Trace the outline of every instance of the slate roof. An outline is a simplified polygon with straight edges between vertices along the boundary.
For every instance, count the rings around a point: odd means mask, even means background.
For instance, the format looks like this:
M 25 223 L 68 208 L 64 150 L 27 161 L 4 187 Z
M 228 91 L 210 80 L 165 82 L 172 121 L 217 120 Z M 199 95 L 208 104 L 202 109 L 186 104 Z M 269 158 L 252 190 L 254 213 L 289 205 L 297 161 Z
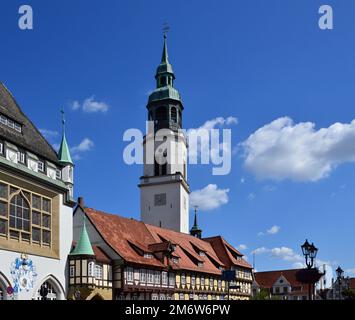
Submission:
M 39 156 L 44 158 L 58 165 L 58 158 L 56 152 L 26 115 L 23 112 L 12 95 L 2 82 L 0 82 L 0 113 L 22 125 L 22 133 L 16 131 L 0 123 L 0 137 Z
M 92 208 L 82 208 L 85 212 L 89 220 L 90 220 L 109 246 L 114 250 L 125 260 L 130 263 L 139 264 L 147 266 L 165 268 L 170 267 L 175 270 L 184 270 L 220 275 L 221 269 L 228 267 L 220 257 L 215 247 L 208 241 L 194 237 L 190 235 L 154 226 L 132 219 L 126 218 L 96 210 Z M 172 256 L 178 258 L 178 262 L 161 260 L 154 254 L 166 250 L 172 245 L 176 248 Z M 234 261 L 244 267 L 251 268 L 249 264 L 244 261 Z M 143 253 L 148 253 L 153 254 L 153 258 L 145 258 Z M 225 240 L 221 243 L 231 246 Z M 234 247 L 233 249 L 241 255 Z M 199 255 L 201 251 L 204 255 Z

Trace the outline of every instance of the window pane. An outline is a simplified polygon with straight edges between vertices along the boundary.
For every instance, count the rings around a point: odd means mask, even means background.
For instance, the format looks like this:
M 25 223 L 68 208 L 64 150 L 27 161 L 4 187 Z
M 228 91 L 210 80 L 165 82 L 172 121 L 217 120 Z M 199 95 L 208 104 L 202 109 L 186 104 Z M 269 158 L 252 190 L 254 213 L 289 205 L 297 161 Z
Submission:
M 39 212 L 33 211 L 32 214 L 32 223 L 36 225 L 40 225 L 39 226 L 41 225 L 41 213 Z
M 10 226 L 11 228 L 15 228 L 16 227 L 15 218 L 14 217 L 10 217 Z
M 0 234 L 7 234 L 7 221 L 3 220 L 0 220 Z
M 40 229 L 36 228 L 32 228 L 32 240 L 36 242 L 40 242 L 41 235 L 40 233 Z
M 11 186 L 10 189 L 10 194 L 17 192 L 19 189 Z
M 13 239 L 19 239 L 19 232 L 15 231 L 10 231 L 10 237 Z
M 51 213 L 51 201 L 47 199 L 43 198 L 43 211 L 50 213 Z
M 30 230 L 30 222 L 28 220 L 24 220 L 23 223 L 23 230 L 29 232 Z
M 43 237 L 42 239 L 43 243 L 48 244 L 50 244 L 50 232 L 45 230 L 43 230 L 42 233 L 42 237 Z
M 0 201 L 0 216 L 7 216 L 8 212 L 6 211 L 8 211 L 8 207 L 6 202 L 4 202 Z
M 33 195 L 32 198 L 32 204 L 33 208 L 41 210 L 41 198 L 39 196 Z
M 4 184 L 1 183 L 0 186 L 0 198 L 7 199 L 8 197 L 8 186 Z
M 23 191 L 23 193 L 27 200 L 30 201 L 30 193 L 25 191 Z
M 26 233 L 21 233 L 21 237 L 23 241 L 24 240 L 29 242 L 30 238 L 30 234 Z
M 23 220 L 21 218 L 17 218 L 16 221 L 16 228 L 20 230 L 22 230 L 23 224 L 22 225 Z
M 23 219 L 28 220 L 30 219 L 29 213 L 29 209 L 23 209 Z
M 50 221 L 50 216 L 43 214 L 42 221 L 42 226 L 48 228 L 50 228 L 51 224 Z

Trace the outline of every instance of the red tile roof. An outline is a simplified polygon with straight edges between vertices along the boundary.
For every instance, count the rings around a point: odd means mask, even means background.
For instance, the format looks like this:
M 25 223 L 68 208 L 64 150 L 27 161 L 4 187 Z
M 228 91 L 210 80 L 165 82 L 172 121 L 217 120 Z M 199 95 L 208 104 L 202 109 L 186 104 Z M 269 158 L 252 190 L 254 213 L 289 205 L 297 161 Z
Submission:
M 215 237 L 205 238 L 202 240 L 209 242 L 214 249 L 214 250 L 217 254 L 220 260 L 229 268 L 232 266 L 238 266 L 247 268 L 252 269 L 252 266 L 242 258 L 243 256 L 240 252 L 233 247 L 221 236 L 217 236 Z
M 129 242 L 134 243 L 138 243 L 142 246 L 147 247 L 147 244 L 153 243 L 154 239 L 147 229 L 144 223 L 131 219 L 124 218 L 116 215 L 109 214 L 89 208 L 85 208 L 85 212 L 88 217 L 108 244 L 125 260 L 132 263 L 136 263 L 158 267 L 165 267 L 158 259 L 147 259 L 138 253 Z
M 306 287 L 306 285 L 302 283 L 298 282 L 298 281 L 296 277 L 296 273 L 302 269 L 291 269 L 289 270 L 282 270 L 272 271 L 258 272 L 254 273 L 255 280 L 258 285 L 262 288 L 265 288 L 270 289 L 274 284 L 280 277 L 280 276 L 284 276 L 288 282 L 289 282 L 292 287 Z
M 137 220 L 125 218 L 100 211 L 90 208 L 84 208 L 86 215 L 96 228 L 108 245 L 127 262 L 156 267 L 167 268 L 168 266 L 166 261 L 162 262 L 154 254 L 152 258 L 144 258 L 143 253 L 155 253 L 169 249 L 169 243 L 175 247 L 172 257 L 178 258 L 178 263 L 174 262 L 170 259 L 170 266 L 174 269 L 180 269 L 193 271 L 201 273 L 216 274 L 221 274 L 221 268 L 227 268 L 232 264 L 240 265 L 244 267 L 251 268 L 249 264 L 243 260 L 236 260 L 231 252 L 241 257 L 243 256 L 221 237 L 215 237 L 221 243 L 218 245 L 214 245 L 214 241 L 210 240 L 199 239 L 190 235 L 146 224 Z M 224 249 L 227 253 L 222 254 L 217 251 Z M 224 258 L 228 255 L 228 259 Z

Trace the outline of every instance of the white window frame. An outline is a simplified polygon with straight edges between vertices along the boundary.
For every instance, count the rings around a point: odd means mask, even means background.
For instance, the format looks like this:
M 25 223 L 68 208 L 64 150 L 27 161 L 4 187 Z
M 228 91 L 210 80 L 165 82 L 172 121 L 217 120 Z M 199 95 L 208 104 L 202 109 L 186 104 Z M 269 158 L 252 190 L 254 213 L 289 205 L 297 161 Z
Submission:
M 88 265 L 88 275 L 89 277 L 93 277 L 95 276 L 94 272 L 95 268 L 95 263 L 93 262 L 89 262 Z
M 56 169 L 56 179 L 60 180 L 62 177 L 62 171 L 60 169 Z
M 152 270 L 148 270 L 147 273 L 147 283 L 152 284 L 154 284 L 154 272 Z
M 96 264 L 95 267 L 95 278 L 99 280 L 102 280 L 103 278 L 103 266 L 98 264 Z
M 21 133 L 22 131 L 22 126 L 18 123 L 15 122 L 14 125 L 14 129 L 19 132 Z
M 165 271 L 163 271 L 162 274 L 162 284 L 164 285 L 168 285 L 168 273 Z
M 12 128 L 13 130 L 15 127 L 15 122 L 13 120 L 7 119 L 7 123 L 8 127 Z
M 7 125 L 7 118 L 5 116 L 1 115 L 0 116 L 0 122 L 5 125 Z
M 134 280 L 134 271 L 132 267 L 127 267 L 126 271 L 127 275 L 127 281 L 133 282 Z
M 69 271 L 69 275 L 70 277 L 74 277 L 75 275 L 75 267 L 73 264 L 71 267 L 70 265 Z
M 201 286 L 205 286 L 205 278 L 203 277 L 202 276 L 200 282 L 201 280 Z
M 2 142 L 0 142 L 0 154 L 3 155 L 4 151 L 4 143 Z
M 141 269 L 140 272 L 140 282 L 142 283 L 146 283 L 147 281 L 147 271 L 145 269 Z
M 39 172 L 44 172 L 45 170 L 45 165 L 43 161 L 39 160 L 37 163 L 37 167 Z
M 159 271 L 158 271 L 156 272 L 155 273 L 154 278 L 154 282 L 156 285 L 160 285 L 161 283 L 161 275 Z
M 191 285 L 194 286 L 196 285 L 196 277 L 195 276 L 191 276 Z
M 23 163 L 21 164 L 25 164 L 26 160 L 26 156 L 24 152 L 20 151 L 18 151 L 17 154 L 18 162 Z

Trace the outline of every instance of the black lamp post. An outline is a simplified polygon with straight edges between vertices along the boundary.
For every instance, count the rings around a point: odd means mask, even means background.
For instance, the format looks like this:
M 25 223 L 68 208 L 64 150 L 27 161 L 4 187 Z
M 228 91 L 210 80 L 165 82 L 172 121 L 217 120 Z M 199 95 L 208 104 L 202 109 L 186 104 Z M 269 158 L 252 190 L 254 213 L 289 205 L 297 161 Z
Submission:
M 336 270 L 338 286 L 339 296 L 339 300 L 341 300 L 341 288 L 342 280 L 344 276 L 344 271 L 339 265 L 338 268 Z
M 315 247 L 313 243 L 311 244 L 310 244 L 307 239 L 304 244 L 301 246 L 302 252 L 305 258 L 306 265 L 308 270 L 310 270 L 312 269 L 314 265 L 314 261 L 316 258 L 318 250 L 319 249 Z M 310 280 L 308 283 L 308 292 L 309 300 L 312 300 L 312 286 L 313 284 Z

